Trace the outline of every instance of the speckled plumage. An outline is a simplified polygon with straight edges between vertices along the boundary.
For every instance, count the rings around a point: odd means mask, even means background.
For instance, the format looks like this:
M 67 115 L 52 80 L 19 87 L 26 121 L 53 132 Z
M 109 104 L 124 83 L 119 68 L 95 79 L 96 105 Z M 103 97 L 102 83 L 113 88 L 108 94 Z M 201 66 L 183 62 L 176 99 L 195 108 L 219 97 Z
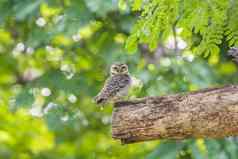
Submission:
M 228 50 L 228 55 L 232 57 L 235 62 L 238 63 L 238 48 L 237 47 L 233 47 Z
M 98 104 L 104 104 L 108 102 L 113 101 L 111 102 L 118 100 L 124 96 L 126 96 L 131 83 L 131 78 L 128 72 L 128 69 L 126 68 L 127 70 L 123 72 L 120 71 L 120 67 L 123 66 L 123 65 L 127 67 L 125 64 L 118 64 L 114 67 L 118 67 L 118 69 L 119 70 L 115 71 L 111 68 L 111 75 L 106 81 L 103 88 L 95 98 L 95 102 Z

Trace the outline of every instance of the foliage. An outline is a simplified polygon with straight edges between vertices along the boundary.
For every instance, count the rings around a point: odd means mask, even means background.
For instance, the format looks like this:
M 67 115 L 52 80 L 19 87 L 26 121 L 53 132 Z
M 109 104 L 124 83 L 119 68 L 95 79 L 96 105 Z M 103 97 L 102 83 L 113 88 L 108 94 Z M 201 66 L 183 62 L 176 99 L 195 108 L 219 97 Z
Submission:
M 42 120 L 40 119 L 33 118 L 26 113 L 25 111 L 21 110 L 20 110 L 13 114 L 9 114 L 7 111 L 6 107 L 2 106 L 0 112 L 1 117 L 0 134 L 0 140 L 1 144 L 0 149 L 0 154 L 1 158 L 30 158 L 30 154 L 32 154 L 36 155 L 42 152 L 50 150 L 54 145 L 54 138 L 53 134 L 49 132 L 46 126 Z
M 110 119 L 112 110 L 112 106 L 106 106 L 103 111 L 92 102 L 92 98 L 97 94 L 108 75 L 108 69 L 114 61 L 128 62 L 130 73 L 143 83 L 140 88 L 132 91 L 134 97 L 171 94 L 177 92 L 193 91 L 202 88 L 234 83 L 238 83 L 237 74 L 237 67 L 226 55 L 227 48 L 232 45 L 237 45 L 237 25 L 235 20 L 237 12 L 237 2 L 217 0 L 203 1 L 153 0 L 155 1 L 131 0 L 128 5 L 127 1 L 103 0 L 14 0 L 0 0 L 0 7 L 0 106 L 0 158 L 45 159 L 61 158 L 66 159 L 82 158 L 87 159 L 95 158 L 110 159 L 124 158 L 133 159 L 147 158 L 151 159 L 156 158 L 166 159 L 171 158 L 237 158 L 237 138 L 231 138 L 220 140 L 186 140 L 181 142 L 171 141 L 154 141 L 129 145 L 122 145 L 111 138 Z M 177 29 L 182 28 L 182 32 L 176 34 L 177 38 L 183 38 L 188 45 L 186 49 L 175 49 L 167 46 L 167 38 L 173 36 L 173 28 Z M 199 52 L 208 51 L 211 56 L 205 58 L 197 57 L 191 52 L 195 49 Z M 143 44 L 135 51 L 137 43 L 148 43 L 151 48 L 157 48 L 152 52 Z M 130 51 L 124 48 L 125 43 Z M 142 14 L 140 18 L 136 18 L 138 14 Z
M 159 0 L 145 1 L 133 0 L 132 8 L 141 12 L 141 16 L 134 27 L 132 34 L 128 39 L 127 46 L 129 50 L 135 50 L 138 43 L 148 43 L 151 49 L 156 49 L 158 41 L 164 41 L 174 30 L 174 28 L 182 28 L 180 35 L 182 37 L 188 42 L 189 46 L 188 48 L 193 50 L 195 53 L 202 54 L 207 57 L 211 54 L 214 56 L 214 54 L 218 54 L 220 50 L 219 47 L 224 43 L 228 43 L 228 46 L 238 45 L 238 36 L 237 34 L 238 26 L 235 19 L 236 19 L 238 12 L 238 2 L 235 0 L 228 1 L 220 0 L 211 0 L 207 1 L 193 0 Z

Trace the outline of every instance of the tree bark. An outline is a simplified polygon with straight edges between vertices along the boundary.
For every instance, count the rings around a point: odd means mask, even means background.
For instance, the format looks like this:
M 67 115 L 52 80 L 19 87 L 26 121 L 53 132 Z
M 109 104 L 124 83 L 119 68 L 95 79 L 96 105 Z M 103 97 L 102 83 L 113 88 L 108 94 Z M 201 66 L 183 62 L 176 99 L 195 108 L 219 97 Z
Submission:
M 238 135 L 238 86 L 227 86 L 220 88 L 205 89 L 185 94 L 179 94 L 157 97 L 147 97 L 139 99 L 126 101 L 122 101 L 115 103 L 112 118 L 112 138 L 119 139 L 125 144 L 142 141 L 161 139 L 175 139 L 198 138 L 219 138 Z

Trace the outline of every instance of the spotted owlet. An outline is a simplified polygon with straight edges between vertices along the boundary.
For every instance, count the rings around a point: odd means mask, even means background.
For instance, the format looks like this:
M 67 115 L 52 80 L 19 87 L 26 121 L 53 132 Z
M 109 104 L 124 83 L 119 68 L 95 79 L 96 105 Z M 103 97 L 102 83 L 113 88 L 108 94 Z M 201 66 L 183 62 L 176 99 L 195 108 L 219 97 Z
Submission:
M 233 59 L 232 60 L 236 62 L 238 65 L 238 47 L 233 47 L 228 50 L 228 55 L 232 57 Z
M 110 76 L 106 81 L 103 88 L 102 89 L 96 97 L 94 98 L 96 103 L 99 104 L 104 104 L 109 102 L 113 102 L 117 101 L 128 94 L 128 90 L 131 84 L 131 79 L 130 75 L 128 71 L 128 66 L 125 64 L 113 64 L 110 69 Z

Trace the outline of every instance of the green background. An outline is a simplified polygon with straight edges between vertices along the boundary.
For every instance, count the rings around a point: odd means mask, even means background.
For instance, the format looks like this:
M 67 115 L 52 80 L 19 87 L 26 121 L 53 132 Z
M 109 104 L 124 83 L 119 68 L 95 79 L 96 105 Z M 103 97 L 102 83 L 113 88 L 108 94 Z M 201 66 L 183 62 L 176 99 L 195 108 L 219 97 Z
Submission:
M 0 158 L 7 159 L 114 159 L 140 159 L 144 158 L 153 159 L 172 159 L 176 158 L 187 159 L 201 159 L 205 158 L 214 159 L 236 159 L 238 155 L 238 140 L 234 136 L 222 140 L 192 139 L 181 141 L 152 141 L 126 145 L 121 145 L 119 141 L 115 141 L 111 137 L 110 119 L 113 106 L 108 105 L 102 110 L 93 102 L 93 98 L 101 88 L 109 73 L 110 64 L 118 61 L 127 63 L 131 74 L 139 81 L 137 87 L 131 91 L 130 97 L 157 96 L 197 90 L 202 88 L 213 87 L 237 83 L 237 67 L 227 55 L 229 44 L 224 40 L 217 46 L 219 53 L 203 56 L 192 53 L 192 45 L 201 37 L 196 34 L 183 39 L 189 46 L 185 49 L 166 48 L 167 38 L 156 39 L 156 47 L 148 47 L 144 44 L 140 44 L 138 50 L 134 48 L 133 36 L 136 32 L 133 28 L 138 21 L 140 12 L 139 0 L 135 1 L 131 8 L 125 1 L 109 0 L 0 0 Z M 127 42 L 127 37 L 133 32 L 132 36 Z M 129 49 L 125 49 L 126 40 Z M 173 0 L 166 2 L 173 5 Z M 216 16 L 221 16 L 218 11 Z M 171 31 L 167 35 L 173 35 Z

